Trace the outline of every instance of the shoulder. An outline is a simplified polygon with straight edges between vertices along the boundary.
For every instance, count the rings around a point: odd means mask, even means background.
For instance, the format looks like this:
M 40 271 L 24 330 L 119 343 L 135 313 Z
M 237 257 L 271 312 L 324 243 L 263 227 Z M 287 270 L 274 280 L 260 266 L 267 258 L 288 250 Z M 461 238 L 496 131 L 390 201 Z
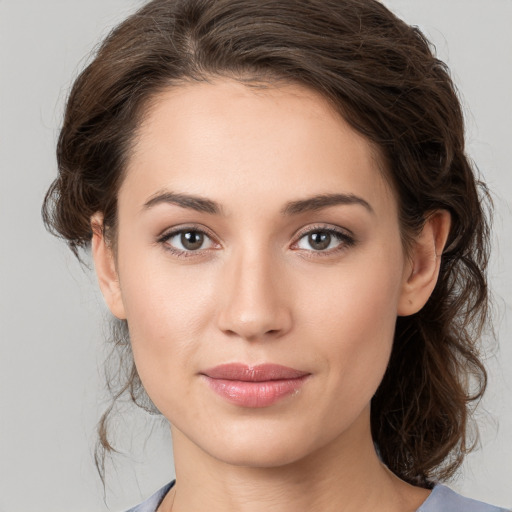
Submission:
M 501 508 L 461 496 L 447 487 L 439 484 L 435 486 L 431 494 L 424 504 L 419 508 L 417 512 L 507 512 L 507 509 Z
M 160 504 L 163 500 L 165 496 L 173 486 L 176 480 L 174 480 L 167 484 L 156 492 L 151 496 L 143 502 L 128 510 L 127 512 L 155 512 Z

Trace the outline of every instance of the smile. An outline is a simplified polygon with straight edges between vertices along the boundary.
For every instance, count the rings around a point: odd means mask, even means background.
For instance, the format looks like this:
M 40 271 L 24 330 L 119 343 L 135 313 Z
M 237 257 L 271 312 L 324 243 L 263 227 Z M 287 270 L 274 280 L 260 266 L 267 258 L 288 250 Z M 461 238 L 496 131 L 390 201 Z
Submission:
M 206 382 L 213 391 L 231 403 L 244 407 L 256 408 L 269 406 L 288 395 L 297 393 L 300 389 L 310 373 L 279 365 L 271 364 L 264 364 L 253 367 L 240 363 L 230 363 L 205 370 L 202 374 Z

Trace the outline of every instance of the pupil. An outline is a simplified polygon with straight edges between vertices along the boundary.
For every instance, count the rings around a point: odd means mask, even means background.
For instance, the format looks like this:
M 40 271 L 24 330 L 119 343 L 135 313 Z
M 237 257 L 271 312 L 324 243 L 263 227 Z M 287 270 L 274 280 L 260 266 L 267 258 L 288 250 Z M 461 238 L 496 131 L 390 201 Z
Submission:
M 328 247 L 330 243 L 331 239 L 331 235 L 329 233 L 321 232 L 317 232 L 309 234 L 309 241 L 311 246 L 316 249 L 324 249 Z
M 185 232 L 181 234 L 181 242 L 184 248 L 191 250 L 199 249 L 203 243 L 204 237 L 202 233 L 191 231 L 193 232 Z

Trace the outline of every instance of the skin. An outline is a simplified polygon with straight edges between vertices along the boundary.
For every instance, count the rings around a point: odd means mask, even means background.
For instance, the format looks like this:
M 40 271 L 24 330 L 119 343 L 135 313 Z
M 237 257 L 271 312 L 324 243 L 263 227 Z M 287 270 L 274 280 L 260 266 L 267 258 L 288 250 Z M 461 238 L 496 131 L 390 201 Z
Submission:
M 136 366 L 147 393 L 171 425 L 177 483 L 159 508 L 159 512 L 276 511 L 415 511 L 430 492 L 407 484 L 392 474 L 378 459 L 370 433 L 370 401 L 383 376 L 390 355 L 396 316 L 416 313 L 427 301 L 437 281 L 440 258 L 449 230 L 450 215 L 442 210 L 431 215 L 409 255 L 402 248 L 396 198 L 381 170 L 377 151 L 330 108 L 320 95 L 296 84 L 255 90 L 227 78 L 171 88 L 155 97 L 139 131 L 118 196 L 119 222 L 115 255 L 101 234 L 101 212 L 93 216 L 93 255 L 101 289 L 113 315 L 128 321 Z M 311 373 L 299 392 L 264 408 L 250 409 L 229 403 L 206 386 L 199 373 L 212 366 L 229 362 L 276 363 Z M 282 209 L 290 202 L 333 193 L 356 196 L 368 203 L 341 204 L 285 215 Z M 219 213 L 202 212 L 155 198 L 169 192 L 203 197 L 220 205 Z M 163 240 L 161 235 L 178 228 L 206 231 L 203 245 L 181 257 L 171 249 L 186 251 L 179 235 Z M 332 237 L 327 250 L 312 246 L 307 232 L 324 233 L 326 229 L 341 231 L 345 238 Z

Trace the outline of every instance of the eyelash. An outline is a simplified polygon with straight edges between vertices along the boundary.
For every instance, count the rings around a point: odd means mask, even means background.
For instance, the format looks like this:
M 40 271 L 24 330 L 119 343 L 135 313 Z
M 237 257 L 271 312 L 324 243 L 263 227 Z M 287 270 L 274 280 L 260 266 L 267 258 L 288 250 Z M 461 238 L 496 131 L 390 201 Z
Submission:
M 328 250 L 306 250 L 309 258 L 324 257 L 331 256 L 347 249 L 355 245 L 356 241 L 354 237 L 345 232 L 331 227 L 327 227 L 319 225 L 311 227 L 299 233 L 296 240 L 292 245 L 297 245 L 303 238 L 313 233 L 325 233 L 330 235 L 337 239 L 340 243 L 336 248 Z M 158 238 L 157 242 L 163 245 L 166 250 L 172 253 L 175 257 L 182 258 L 188 258 L 200 255 L 207 249 L 191 250 L 185 251 L 175 248 L 167 243 L 174 236 L 189 232 L 193 232 L 202 234 L 210 239 L 215 244 L 214 238 L 209 232 L 198 226 L 191 225 L 167 232 Z
M 188 251 L 184 251 L 173 247 L 167 243 L 170 239 L 177 235 L 184 233 L 190 232 L 199 233 L 210 239 L 214 243 L 214 238 L 209 232 L 198 226 L 191 225 L 189 226 L 181 227 L 181 228 L 167 232 L 158 238 L 157 242 L 163 245 L 165 250 L 168 251 L 178 258 L 188 258 L 197 256 L 203 253 L 205 250 Z
M 303 238 L 313 233 L 325 233 L 331 235 L 340 242 L 339 245 L 332 249 L 328 250 L 322 250 L 316 251 L 312 249 L 310 250 L 306 250 L 307 258 L 328 257 L 340 253 L 355 245 L 357 240 L 353 236 L 342 230 L 331 227 L 327 227 L 323 225 L 316 225 L 308 228 L 298 233 L 297 238 L 293 245 L 297 245 Z

